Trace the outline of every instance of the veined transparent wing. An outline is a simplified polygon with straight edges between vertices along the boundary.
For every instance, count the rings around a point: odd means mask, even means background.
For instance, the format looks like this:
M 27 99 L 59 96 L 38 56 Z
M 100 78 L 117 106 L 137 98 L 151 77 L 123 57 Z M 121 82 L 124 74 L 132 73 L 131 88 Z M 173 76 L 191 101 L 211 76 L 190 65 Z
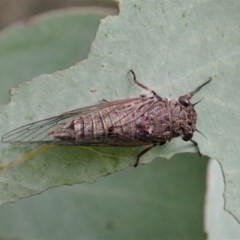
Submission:
M 135 120 L 142 115 L 142 111 L 138 111 L 146 104 L 151 107 L 154 104 L 153 97 L 139 97 L 135 98 L 113 101 L 111 102 L 105 101 L 99 104 L 70 111 L 64 113 L 60 115 L 42 120 L 31 123 L 20 127 L 4 134 L 1 139 L 2 142 L 15 143 L 44 143 L 61 144 L 84 145 L 118 145 L 135 146 L 147 144 L 119 134 L 119 141 L 115 142 L 110 141 L 116 137 L 113 135 L 108 139 L 109 141 L 100 138 L 93 140 L 90 135 L 88 139 L 85 137 L 83 141 L 77 143 L 74 141 L 60 141 L 51 136 L 51 133 L 58 128 L 67 123 L 71 123 L 74 119 L 88 116 L 100 111 L 111 108 L 111 111 L 121 109 L 121 115 L 119 119 L 115 122 L 116 126 L 113 127 L 122 127 L 130 122 Z M 110 113 L 109 111 L 105 111 L 105 115 Z M 102 119 L 106 118 L 103 114 Z M 134 119 L 130 117 L 134 115 Z

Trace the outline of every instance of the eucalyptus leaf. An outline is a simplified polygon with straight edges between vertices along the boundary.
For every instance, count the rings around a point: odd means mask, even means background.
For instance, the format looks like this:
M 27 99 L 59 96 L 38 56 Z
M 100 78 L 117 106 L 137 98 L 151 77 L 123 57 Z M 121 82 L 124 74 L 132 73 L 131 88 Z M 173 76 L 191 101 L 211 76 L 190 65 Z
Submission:
M 25 199 L 14 204 L 6 204 L 0 207 L 0 235 L 6 239 L 16 238 L 31 239 L 120 239 L 206 239 L 206 234 L 203 230 L 203 217 L 204 193 L 206 185 L 204 179 L 207 159 L 194 158 L 194 154 L 180 154 L 169 161 L 160 158 L 151 164 L 128 169 L 99 179 L 93 184 L 83 184 L 52 189 L 37 196 Z

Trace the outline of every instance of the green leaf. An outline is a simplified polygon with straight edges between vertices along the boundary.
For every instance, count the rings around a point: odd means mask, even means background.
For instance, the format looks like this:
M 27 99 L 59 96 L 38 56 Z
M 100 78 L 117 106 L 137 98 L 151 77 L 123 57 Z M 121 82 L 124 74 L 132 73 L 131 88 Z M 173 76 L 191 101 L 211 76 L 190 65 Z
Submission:
M 181 154 L 168 161 L 160 158 L 151 164 L 134 168 L 130 168 L 99 180 L 93 184 L 84 184 L 53 189 L 35 197 L 25 199 L 15 204 L 7 204 L 0 207 L 0 228 L 1 236 L 7 239 L 17 237 L 23 239 L 101 239 L 207 239 L 203 229 L 203 213 L 202 209 L 205 201 L 203 193 L 205 189 L 205 172 L 207 159 L 194 159 L 194 154 Z
M 223 209 L 224 203 L 224 199 L 223 195 L 224 191 L 224 181 L 221 168 L 216 160 L 211 159 L 208 165 L 208 173 L 209 177 L 208 182 L 207 191 L 205 199 L 205 229 L 208 234 L 208 239 L 239 239 L 240 233 L 239 223 L 235 219 L 235 218 Z

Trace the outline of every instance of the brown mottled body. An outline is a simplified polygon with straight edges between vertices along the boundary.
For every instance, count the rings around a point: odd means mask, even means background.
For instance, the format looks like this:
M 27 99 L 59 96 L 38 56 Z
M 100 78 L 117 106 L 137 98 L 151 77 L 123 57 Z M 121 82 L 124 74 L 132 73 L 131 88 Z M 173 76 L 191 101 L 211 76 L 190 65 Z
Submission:
M 41 142 L 65 144 L 80 145 L 122 146 L 138 146 L 147 145 L 149 146 L 138 155 L 135 167 L 139 162 L 139 157 L 156 145 L 162 145 L 173 138 L 180 136 L 186 141 L 191 141 L 198 147 L 196 142 L 191 139 L 196 128 L 197 115 L 193 105 L 190 101 L 194 94 L 211 81 L 211 78 L 193 91 L 175 100 L 164 99 L 155 92 L 137 81 L 134 71 L 130 70 L 133 75 L 135 83 L 146 90 L 150 91 L 154 95 L 150 97 L 142 96 L 135 98 L 109 102 L 105 101 L 96 105 L 67 112 L 55 117 L 32 123 L 19 128 L 5 134 L 2 138 L 2 142 Z
M 187 135 L 194 132 L 196 125 L 197 116 L 195 111 L 191 106 L 185 107 L 181 105 L 178 101 L 165 99 L 160 101 L 156 96 L 150 98 L 142 97 L 135 99 L 130 99 L 125 103 L 105 107 L 88 115 L 74 119 L 70 122 L 64 124 L 52 132 L 51 135 L 55 138 L 61 139 L 63 141 L 73 141 L 77 143 L 87 142 L 86 141 L 99 143 L 101 141 L 106 144 L 114 145 L 118 144 L 119 145 L 136 146 L 150 144 L 161 144 L 175 137 Z

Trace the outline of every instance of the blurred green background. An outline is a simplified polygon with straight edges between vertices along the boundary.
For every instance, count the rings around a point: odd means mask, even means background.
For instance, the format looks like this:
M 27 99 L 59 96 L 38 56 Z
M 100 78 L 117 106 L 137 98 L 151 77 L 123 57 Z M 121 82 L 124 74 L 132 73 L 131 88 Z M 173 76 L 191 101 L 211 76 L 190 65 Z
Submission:
M 27 19 L 34 15 L 48 11 L 58 9 L 69 7 L 102 7 L 110 10 L 111 12 L 114 8 L 116 12 L 118 11 L 117 2 L 112 0 L 19 0 L 21 1 L 15 0 L 1 0 L 0 3 L 1 4 L 0 11 L 0 30 L 15 22 L 21 20 Z

